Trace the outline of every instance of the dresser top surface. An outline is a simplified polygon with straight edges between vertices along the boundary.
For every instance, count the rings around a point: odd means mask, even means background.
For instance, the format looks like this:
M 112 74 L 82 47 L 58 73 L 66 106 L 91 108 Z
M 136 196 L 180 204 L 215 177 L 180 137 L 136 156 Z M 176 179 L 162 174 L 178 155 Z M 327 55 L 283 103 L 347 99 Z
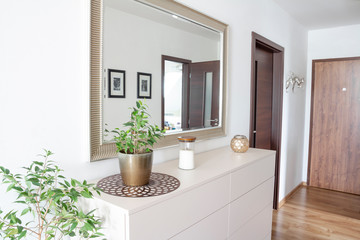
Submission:
M 158 164 L 153 165 L 152 171 L 167 174 L 176 177 L 180 182 L 180 187 L 174 191 L 164 195 L 151 197 L 137 198 L 130 198 L 113 196 L 102 192 L 101 196 L 94 195 L 96 200 L 99 200 L 106 204 L 115 205 L 128 214 L 132 214 L 151 206 L 157 204 L 186 192 L 232 172 L 242 168 L 266 157 L 275 156 L 275 151 L 249 148 L 248 152 L 242 153 L 234 153 L 229 146 L 216 149 L 201 153 L 195 155 L 195 169 L 191 170 L 183 170 L 178 168 L 178 159 L 173 160 Z M 97 180 L 91 182 L 97 182 Z

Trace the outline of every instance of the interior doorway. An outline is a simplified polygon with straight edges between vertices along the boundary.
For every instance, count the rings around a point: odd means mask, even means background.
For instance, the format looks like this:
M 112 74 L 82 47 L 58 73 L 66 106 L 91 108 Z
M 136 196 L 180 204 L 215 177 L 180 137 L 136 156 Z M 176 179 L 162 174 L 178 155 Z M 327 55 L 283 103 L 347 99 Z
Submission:
M 281 135 L 282 117 L 283 82 L 284 48 L 277 44 L 265 38 L 258 34 L 253 32 L 252 37 L 251 89 L 250 124 L 250 131 L 249 135 L 250 147 L 262 148 L 263 149 L 276 150 L 274 190 L 274 195 L 273 208 L 277 210 L 278 206 L 279 172 L 280 168 Z
M 162 64 L 162 88 L 161 125 L 162 129 L 169 131 L 179 129 L 186 129 L 190 126 L 188 125 L 189 111 L 189 80 L 190 68 L 191 60 L 174 57 L 170 56 L 162 55 L 161 66 Z

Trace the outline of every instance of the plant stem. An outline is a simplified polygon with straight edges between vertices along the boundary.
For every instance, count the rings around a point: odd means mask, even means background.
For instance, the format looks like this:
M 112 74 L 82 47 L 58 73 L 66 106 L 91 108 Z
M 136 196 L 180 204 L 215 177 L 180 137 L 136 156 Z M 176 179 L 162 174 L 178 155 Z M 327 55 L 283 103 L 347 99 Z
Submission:
M 43 231 L 45 216 L 46 218 L 46 214 L 49 208 L 49 206 L 44 216 L 42 216 L 40 208 L 40 202 L 37 196 L 36 199 L 38 207 L 38 213 L 39 231 L 39 240 L 41 240 L 41 236 Z M 43 170 L 41 174 L 41 178 L 40 185 L 38 188 L 37 193 L 38 196 L 41 196 L 42 187 L 43 183 L 43 178 L 45 174 L 47 167 L 48 160 L 48 156 L 46 156 L 44 162 L 43 166 Z M 46 206 L 45 204 L 44 208 Z
M 7 221 L 0 217 L 0 222 L 4 223 L 10 227 L 16 227 L 15 225 L 11 225 L 10 222 Z M 24 229 L 31 232 L 32 233 L 38 235 L 38 233 L 33 230 L 32 229 L 27 227 L 23 227 L 23 229 Z

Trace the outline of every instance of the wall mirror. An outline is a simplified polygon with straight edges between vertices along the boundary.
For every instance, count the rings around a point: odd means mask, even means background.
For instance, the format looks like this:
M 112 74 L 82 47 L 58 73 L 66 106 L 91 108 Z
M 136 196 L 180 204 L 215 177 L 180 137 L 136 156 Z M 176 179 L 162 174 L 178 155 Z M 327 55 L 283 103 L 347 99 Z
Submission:
M 91 18 L 90 107 L 91 161 L 116 157 L 116 151 L 115 144 L 111 142 L 112 137 L 104 134 L 105 127 L 110 130 L 123 125 L 129 119 L 130 107 L 135 105 L 136 100 L 142 100 L 148 105 L 152 123 L 159 125 L 166 130 L 165 138 L 161 139 L 154 148 L 159 148 L 178 144 L 177 137 L 185 134 L 195 136 L 199 140 L 208 139 L 225 135 L 226 111 L 227 25 L 171 0 L 91 0 Z

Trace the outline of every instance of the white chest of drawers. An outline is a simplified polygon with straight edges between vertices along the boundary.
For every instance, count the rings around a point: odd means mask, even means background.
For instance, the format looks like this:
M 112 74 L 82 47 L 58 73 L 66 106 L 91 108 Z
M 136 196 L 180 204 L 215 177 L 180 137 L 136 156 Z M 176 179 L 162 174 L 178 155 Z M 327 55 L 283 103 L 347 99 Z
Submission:
M 109 195 L 103 193 L 100 197 L 85 202 L 86 207 L 99 209 L 97 214 L 104 219 L 104 232 L 108 240 L 160 240 L 165 239 L 188 240 L 216 240 L 229 239 L 236 240 L 240 239 L 255 240 L 271 239 L 271 226 L 273 191 L 273 181 L 275 158 L 275 152 L 266 150 L 250 149 L 245 153 L 233 153 L 229 147 L 225 147 L 195 155 L 196 165 L 195 170 L 182 170 L 177 168 L 178 161 L 176 160 L 154 165 L 153 171 L 169 174 L 179 179 L 181 184 L 177 190 L 168 194 L 160 196 L 143 198 L 122 198 Z

